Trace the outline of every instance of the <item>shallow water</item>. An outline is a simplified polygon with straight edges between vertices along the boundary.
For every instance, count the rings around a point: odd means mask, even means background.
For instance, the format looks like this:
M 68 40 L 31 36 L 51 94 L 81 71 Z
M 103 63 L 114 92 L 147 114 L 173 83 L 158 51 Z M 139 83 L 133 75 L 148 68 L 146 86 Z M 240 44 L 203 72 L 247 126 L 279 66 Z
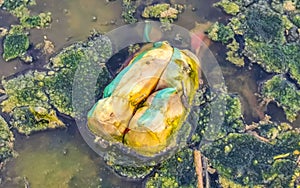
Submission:
M 30 187 L 67 187 L 96 187 L 100 184 L 104 187 L 117 187 L 122 184 L 125 187 L 136 187 L 141 183 L 136 181 L 127 181 L 124 183 L 124 178 L 117 177 L 111 170 L 107 168 L 102 159 L 90 149 L 82 139 L 80 134 L 75 126 L 71 126 L 70 128 L 63 130 L 56 130 L 43 132 L 32 135 L 28 138 L 24 136 L 17 135 L 15 149 L 18 153 L 18 156 L 6 165 L 7 171 L 3 174 L 6 178 L 6 184 L 5 182 L 2 187 L 21 187 L 25 184 L 24 177 L 30 183 Z M 8 176 L 11 180 L 7 180 Z
M 89 148 L 82 139 L 74 123 L 67 130 L 61 130 L 47 131 L 34 134 L 29 137 L 22 136 L 15 133 L 16 137 L 15 149 L 19 156 L 10 161 L 2 175 L 4 183 L 0 185 L 0 187 L 24 187 L 24 183 L 29 182 L 31 188 L 40 187 L 96 187 L 100 184 L 104 187 L 141 187 L 143 182 L 137 182 L 122 178 L 118 176 L 107 167 L 102 159 Z M 121 7 L 120 1 L 114 1 L 107 3 L 106 0 L 75 0 L 71 1 L 65 0 L 58 1 L 54 0 L 37 0 L 37 6 L 31 7 L 32 13 L 36 13 L 48 11 L 52 12 L 53 21 L 50 28 L 41 30 L 34 29 L 30 31 L 30 38 L 33 46 L 43 41 L 43 36 L 45 36 L 55 44 L 55 52 L 79 40 L 85 40 L 89 35 L 91 30 L 95 29 L 102 32 L 107 32 L 124 24 L 120 17 Z M 266 79 L 268 75 L 261 71 L 258 66 L 238 68 L 224 61 L 224 50 L 222 46 L 218 44 L 214 44 L 210 48 L 216 56 L 221 66 L 229 92 L 233 92 L 239 94 L 242 102 L 244 115 L 246 122 L 257 121 L 262 118 L 262 109 L 259 108 L 255 95 L 260 81 Z M 201 22 L 221 20 L 225 18 L 219 10 L 210 6 L 217 0 L 186 0 L 177 2 L 187 3 L 187 9 L 180 17 L 179 21 L 174 23 L 189 29 L 193 29 L 195 21 Z M 0 77 L 12 75 L 17 72 L 46 63 L 49 56 L 41 58 L 37 65 L 28 65 L 23 63 L 18 60 L 6 63 L 0 58 Z M 7 27 L 11 24 L 17 22 L 14 18 L 0 10 L 0 19 L 1 27 Z M 274 116 L 276 120 L 283 121 L 284 117 L 277 116 L 282 112 L 278 108 L 271 104 L 268 109 L 268 113 Z M 300 118 L 293 124 L 295 125 L 300 122 Z M 192 10 L 192 7 L 196 8 L 196 12 Z M 97 20 L 92 20 L 94 16 Z

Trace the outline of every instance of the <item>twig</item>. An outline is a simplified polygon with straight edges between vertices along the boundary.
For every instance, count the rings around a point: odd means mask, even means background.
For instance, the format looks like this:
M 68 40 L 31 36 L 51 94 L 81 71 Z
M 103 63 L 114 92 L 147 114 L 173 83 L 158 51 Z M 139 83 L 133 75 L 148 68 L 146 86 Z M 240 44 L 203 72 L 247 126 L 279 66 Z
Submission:
M 263 142 L 270 143 L 270 139 L 269 141 L 268 139 L 261 136 L 256 132 L 254 131 L 248 131 L 248 133 L 252 135 L 258 139 Z
M 197 176 L 197 187 L 200 188 L 204 188 L 203 183 L 203 170 L 202 163 L 201 154 L 199 150 L 194 150 L 194 159 L 195 169 Z

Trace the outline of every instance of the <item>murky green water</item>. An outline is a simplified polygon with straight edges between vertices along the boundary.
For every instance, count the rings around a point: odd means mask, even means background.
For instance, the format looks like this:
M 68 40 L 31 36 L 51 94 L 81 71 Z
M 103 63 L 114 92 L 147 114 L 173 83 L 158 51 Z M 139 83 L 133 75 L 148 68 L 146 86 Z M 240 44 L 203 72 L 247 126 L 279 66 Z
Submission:
M 31 135 L 29 138 L 24 136 L 17 135 L 15 149 L 18 153 L 18 157 L 9 162 L 3 175 L 6 177 L 3 187 L 23 187 L 26 180 L 30 183 L 30 187 L 98 187 L 100 184 L 104 187 L 117 187 L 123 185 L 126 187 L 137 187 L 142 183 L 135 181 L 128 181 L 124 184 L 125 179 L 116 176 L 111 170 L 107 168 L 102 159 L 87 146 L 77 129 L 76 126 L 72 126 L 67 129 L 61 130 L 48 131 Z
M 142 187 L 142 182 L 128 180 L 119 177 L 110 170 L 106 166 L 102 159 L 90 149 L 82 139 L 74 123 L 67 130 L 61 130 L 47 131 L 34 134 L 29 137 L 22 136 L 15 133 L 16 137 L 15 149 L 19 156 L 10 161 L 1 175 L 3 182 L 0 187 L 24 187 L 28 180 L 31 188 L 36 188 L 45 187 L 49 188 L 66 187 L 96 187 L 100 184 L 104 187 Z M 54 43 L 56 51 L 78 40 L 85 40 L 89 35 L 91 30 L 95 29 L 102 32 L 107 32 L 124 24 L 120 17 L 121 5 L 120 1 L 113 1 L 108 3 L 104 0 L 74 0 L 70 1 L 66 0 L 37 0 L 37 6 L 31 7 L 32 13 L 38 13 L 48 11 L 52 12 L 53 21 L 49 29 L 39 30 L 31 30 L 30 34 L 30 38 L 34 45 L 43 41 L 44 35 Z M 258 106 L 257 97 L 253 94 L 257 92 L 258 82 L 267 78 L 267 74 L 263 73 L 260 68 L 256 66 L 239 69 L 227 63 L 222 62 L 224 58 L 224 52 L 217 43 L 211 46 L 213 52 L 218 58 L 220 62 L 229 92 L 234 92 L 239 94 L 242 102 L 246 122 L 257 121 L 262 117 L 262 109 Z M 195 21 L 201 22 L 212 21 L 223 19 L 220 10 L 210 7 L 215 1 L 207 0 L 198 0 L 190 1 L 187 0 L 179 2 L 188 4 L 187 9 L 180 17 L 179 21 L 175 23 L 189 29 L 193 29 Z M 42 57 L 37 65 L 27 65 L 17 60 L 7 63 L 1 62 L 0 68 L 0 77 L 12 75 L 17 72 L 45 63 L 49 57 Z M 0 19 L 1 27 L 7 27 L 11 24 L 16 23 L 16 19 L 4 12 L 0 10 Z M 284 118 L 277 115 L 279 112 L 277 107 L 267 111 L 279 121 Z M 300 124 L 300 118 L 293 125 Z M 192 11 L 192 7 L 196 8 L 196 11 Z

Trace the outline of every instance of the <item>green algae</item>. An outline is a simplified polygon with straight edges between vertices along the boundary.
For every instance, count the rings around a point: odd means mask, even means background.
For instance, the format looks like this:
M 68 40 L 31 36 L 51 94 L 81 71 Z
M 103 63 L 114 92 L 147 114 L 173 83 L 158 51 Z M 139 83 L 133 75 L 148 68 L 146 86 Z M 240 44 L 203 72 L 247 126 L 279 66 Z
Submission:
M 224 24 L 217 22 L 213 24 L 208 31 L 208 36 L 214 41 L 219 41 L 225 44 L 229 42 L 229 40 L 233 39 L 234 35 L 234 33 L 229 26 L 225 26 Z
M 112 164 L 108 164 L 115 172 L 121 176 L 128 178 L 135 179 L 142 179 L 146 177 L 148 175 L 153 171 L 154 167 L 150 166 L 132 167 L 134 166 L 124 166 Z
M 12 126 L 18 130 L 18 132 L 27 135 L 31 134 L 33 132 L 40 131 L 48 129 L 52 129 L 60 127 L 65 127 L 65 124 L 57 117 L 56 112 L 52 109 L 46 109 L 42 107 L 16 107 L 12 112 L 12 117 L 11 122 Z
M 239 11 L 239 6 L 234 2 L 232 2 L 228 0 L 223 0 L 219 2 L 214 4 L 214 6 L 219 7 L 221 7 L 227 14 L 236 15 Z
M 35 1 L 25 0 L 5 0 L 1 6 L 2 9 L 6 10 L 19 19 L 19 25 L 10 25 L 9 35 L 6 36 L 3 43 L 3 50 L 4 48 L 3 58 L 6 62 L 19 57 L 27 62 L 32 62 L 32 56 L 26 55 L 27 49 L 28 51 L 30 41 L 27 35 L 29 34 L 29 30 L 33 28 L 45 28 L 49 26 L 52 20 L 50 12 L 45 13 L 41 13 L 38 15 L 32 15 L 27 6 L 35 5 Z
M 12 59 L 23 56 L 26 51 L 29 47 L 29 39 L 27 35 L 25 34 L 14 34 L 10 35 L 7 35 L 4 40 L 3 44 L 4 48 L 3 55 L 3 59 L 6 61 L 12 60 Z
M 283 73 L 290 74 L 295 81 L 299 83 L 299 39 L 299 27 L 297 19 L 300 11 L 298 4 L 292 1 L 281 1 L 273 0 L 269 2 L 260 0 L 256 1 L 244 1 L 222 0 L 216 4 L 224 8 L 224 4 L 233 3 L 239 6 L 239 12 L 227 21 L 229 22 L 223 26 L 228 28 L 224 33 L 228 35 L 233 32 L 235 37 L 239 35 L 238 45 L 233 41 L 227 39 L 218 34 L 219 29 L 216 24 L 211 28 L 208 34 L 212 40 L 219 41 L 227 45 L 227 60 L 238 66 L 245 66 L 245 58 L 249 59 L 252 63 L 258 63 L 262 68 L 268 72 Z
M 227 60 L 232 63 L 236 65 L 237 66 L 241 67 L 244 66 L 245 62 L 244 61 L 244 57 L 239 54 L 238 52 L 240 48 L 240 46 L 238 42 L 234 39 L 233 41 L 226 46 L 228 50 L 226 53 L 226 60 Z
M 169 159 L 163 162 L 160 166 L 154 173 L 154 175 L 149 178 L 146 183 L 146 187 L 148 188 L 163 187 L 161 188 L 174 187 L 191 187 L 191 188 L 196 186 L 197 184 L 197 178 L 194 165 L 193 154 L 193 150 L 188 148 L 184 148 Z
M 13 79 L 9 80 L 3 80 L 2 83 L 8 98 L 1 103 L 2 111 L 7 113 L 11 113 L 14 109 L 14 108 L 26 106 L 37 107 L 42 107 L 47 109 L 51 108 L 47 101 L 49 100 L 43 89 L 46 87 L 42 84 L 45 76 L 45 72 L 30 71 L 24 75 L 21 75 Z
M 240 100 L 237 96 L 231 95 L 224 93 L 216 93 L 209 91 L 203 95 L 206 95 L 204 104 L 200 106 L 199 115 L 198 125 L 194 134 L 192 137 L 191 142 L 197 145 L 202 139 L 211 140 L 219 139 L 225 137 L 227 134 L 241 131 L 244 129 L 244 125 L 241 108 L 242 108 Z M 218 114 L 214 114 L 217 118 L 213 117 L 212 112 L 212 108 L 218 109 Z
M 207 157 L 211 166 L 216 169 L 219 176 L 220 184 L 224 187 L 281 187 L 288 187 L 295 177 L 297 166 L 297 160 L 299 156 L 299 144 L 300 134 L 299 130 L 293 130 L 289 124 L 285 123 L 278 124 L 267 119 L 251 125 L 246 125 L 243 120 L 241 105 L 238 97 L 232 95 L 216 93 L 207 89 L 201 99 L 202 103 L 199 112 L 199 122 L 194 134 L 191 139 L 190 146 L 196 147 L 201 146 L 200 149 L 205 157 Z M 211 123 L 210 115 L 212 106 L 222 109 L 222 106 L 217 105 L 225 100 L 226 104 L 224 115 L 224 121 L 221 126 Z M 172 178 L 167 181 L 172 182 Z
M 1 7 L 2 9 L 10 11 L 14 10 L 19 7 L 21 6 L 25 6 L 29 4 L 35 3 L 34 1 L 26 0 L 4 0 L 4 1 Z
M 178 19 L 179 14 L 180 14 L 183 12 L 184 8 L 184 6 L 180 4 L 175 4 L 161 3 L 157 3 L 159 4 L 150 5 L 145 7 L 142 14 L 142 17 L 148 19 L 157 19 L 161 22 L 163 27 L 165 31 L 171 30 L 171 28 L 170 24 L 174 22 L 174 20 Z
M 278 75 L 265 82 L 262 87 L 261 92 L 263 96 L 267 101 L 269 100 L 274 101 L 276 102 L 278 106 L 282 107 L 286 115 L 286 118 L 291 122 L 295 120 L 300 110 L 300 91 L 298 90 L 297 89 L 295 85 L 284 78 L 282 76 Z
M 56 56 L 50 59 L 50 63 L 47 67 L 52 70 L 54 74 L 46 80 L 49 86 L 47 93 L 51 99 L 50 103 L 56 107 L 60 112 L 74 117 L 75 113 L 73 109 L 72 103 L 76 103 L 80 102 L 81 104 L 86 103 L 87 105 L 89 101 L 89 97 L 83 96 L 77 99 L 81 101 L 72 101 L 72 96 L 73 82 L 74 77 L 77 69 L 80 69 L 80 80 L 76 80 L 83 83 L 75 83 L 78 87 L 76 88 L 82 90 L 86 93 L 90 92 L 96 96 L 100 95 L 110 79 L 109 73 L 104 64 L 110 57 L 112 53 L 112 47 L 110 41 L 106 36 L 100 35 L 94 35 L 96 36 L 91 36 L 89 41 L 82 43 L 78 43 L 74 45 L 68 47 L 63 50 Z M 97 74 L 98 80 L 96 84 L 98 88 L 89 85 L 93 83 L 88 81 L 89 77 Z M 94 88 L 96 91 L 86 91 L 85 92 L 86 88 Z
M 111 55 L 111 44 L 108 38 L 100 35 L 90 37 L 90 41 L 84 43 L 80 42 L 68 47 L 51 59 L 49 64 L 45 66 L 45 71 L 39 71 L 35 70 L 26 72 L 12 79 L 4 80 L 2 83 L 8 98 L 1 103 L 2 111 L 12 115 L 12 125 L 21 133 L 29 134 L 34 131 L 44 130 L 50 128 L 61 127 L 65 125 L 59 119 L 56 114 L 57 112 L 74 117 L 75 113 L 72 104 L 72 95 L 73 81 L 76 71 L 79 66 L 84 70 L 80 72 L 83 79 L 87 77 L 91 74 L 96 74 L 100 72 L 98 84 L 97 82 L 98 89 L 91 92 L 96 96 L 101 88 L 103 89 L 110 78 L 107 70 L 103 64 Z M 86 99 L 83 95 L 79 100 L 82 102 Z M 87 86 L 87 82 L 85 85 L 81 85 L 83 90 Z
M 58 118 L 55 111 L 52 108 L 49 103 L 49 99 L 45 92 L 46 87 L 44 84 L 43 80 L 47 74 L 45 72 L 29 71 L 27 74 L 21 75 L 16 78 L 6 81 L 4 80 L 2 83 L 5 89 L 6 95 L 9 97 L 1 103 L 2 111 L 8 113 L 12 114 L 11 124 L 15 128 L 21 133 L 23 133 L 27 135 L 34 131 L 44 130 L 48 128 L 52 128 L 63 127 L 64 125 Z
M 293 130 L 285 124 L 281 124 L 279 125 L 268 120 L 266 120 L 253 125 L 255 128 L 242 134 L 240 133 L 231 133 L 225 137 L 212 143 L 211 145 L 205 145 L 202 147 L 204 155 L 208 157 L 213 167 L 217 170 L 219 175 L 223 178 L 241 185 L 242 186 L 257 186 L 280 187 L 288 187 L 292 179 L 294 173 L 297 168 L 297 162 L 299 148 L 300 134 L 298 130 Z M 253 136 L 252 131 L 254 131 L 261 137 Z M 268 141 L 260 139 L 265 136 Z
M 3 163 L 9 158 L 14 156 L 13 145 L 14 147 L 14 138 L 13 134 L 9 128 L 7 122 L 4 120 L 2 116 L 0 116 L 0 147 L 1 145 L 0 152 L 0 165 L 2 166 Z M 0 167 L 0 171 L 2 168 L 3 167 Z
M 131 0 L 122 0 L 122 16 L 124 20 L 125 23 L 132 24 L 137 22 L 138 21 L 136 17 L 135 18 L 136 8 L 137 10 L 136 2 Z

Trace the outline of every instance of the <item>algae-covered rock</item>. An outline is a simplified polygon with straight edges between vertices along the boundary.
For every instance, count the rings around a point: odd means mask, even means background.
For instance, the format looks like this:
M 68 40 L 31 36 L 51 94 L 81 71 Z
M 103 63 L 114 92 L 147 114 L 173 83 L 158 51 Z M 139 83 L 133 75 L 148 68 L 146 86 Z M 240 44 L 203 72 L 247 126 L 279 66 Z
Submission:
M 14 137 L 8 126 L 8 125 L 5 120 L 4 120 L 2 116 L 0 116 L 0 153 L 0 171 L 2 167 L 1 167 L 4 162 L 9 158 L 13 156 Z
M 230 7 L 234 4 L 235 10 L 239 10 L 238 14 L 233 14 L 234 16 L 228 20 L 227 24 L 223 26 L 225 32 L 217 32 L 220 30 L 218 21 L 210 30 L 209 36 L 212 40 L 221 41 L 228 46 L 227 59 L 238 66 L 242 65 L 244 57 L 248 58 L 253 63 L 259 64 L 262 68 L 268 72 L 283 73 L 290 74 L 293 79 L 299 83 L 300 64 L 299 61 L 299 26 L 298 21 L 300 10 L 298 3 L 291 1 L 283 1 L 273 0 L 269 2 L 262 0 L 237 1 L 229 0 L 223 0 L 216 3 L 216 5 L 223 8 L 226 13 L 226 8 Z M 228 36 L 231 32 L 236 40 L 229 44 Z M 228 12 L 228 14 L 232 14 L 232 12 Z
M 157 4 L 146 6 L 144 10 L 143 9 L 142 17 L 144 18 L 155 19 L 159 19 L 162 24 L 163 24 L 164 30 L 170 30 L 171 28 L 170 24 L 175 20 L 177 19 L 179 14 L 183 12 L 184 8 L 184 6 L 180 4 L 171 4 L 173 5 L 166 3 L 160 3 L 158 4 Z
M 2 83 L 8 98 L 1 103 L 2 111 L 7 113 L 11 113 L 14 109 L 14 108 L 27 106 L 38 107 L 42 107 L 47 109 L 51 108 L 48 102 L 49 98 L 47 96 L 44 91 L 46 88 L 44 84 L 43 80 L 47 74 L 44 72 L 34 71 L 30 71 L 17 77 L 9 80 L 3 80 Z
M 4 60 L 7 61 L 20 57 L 24 54 L 29 47 L 29 39 L 27 35 L 22 33 L 19 34 L 7 35 L 4 40 L 3 45 L 4 46 L 3 57 Z
M 4 0 L 4 1 L 1 8 L 5 10 L 6 10 L 10 11 L 15 9 L 23 5 L 24 7 L 24 5 L 28 5 L 30 2 L 30 0 Z
M 262 87 L 261 92 L 263 96 L 267 100 L 271 100 L 276 102 L 278 106 L 282 107 L 286 115 L 287 119 L 291 122 L 295 120 L 300 110 L 300 92 L 295 85 L 287 80 L 283 77 L 278 75 L 279 76 L 275 76 L 271 79 L 265 82 Z
M 226 59 L 227 60 L 232 63 L 236 65 L 237 66 L 241 67 L 244 66 L 245 62 L 244 61 L 244 57 L 239 54 L 238 52 L 240 48 L 240 46 L 238 42 L 234 39 L 233 41 L 226 46 L 228 50 L 226 53 L 227 56 Z
M 236 15 L 239 11 L 239 7 L 236 3 L 229 0 L 223 0 L 219 2 L 214 4 L 214 6 L 221 7 L 222 7 L 222 8 L 227 14 Z
M 72 106 L 72 94 L 73 82 L 76 71 L 80 66 L 82 69 L 81 73 L 82 82 L 86 82 L 91 74 L 96 74 L 101 78 L 94 87 L 96 89 L 90 92 L 93 100 L 98 93 L 102 91 L 110 79 L 110 77 L 104 63 L 111 55 L 112 52 L 110 40 L 102 35 L 99 35 L 90 37 L 89 41 L 77 43 L 66 48 L 51 59 L 49 64 L 45 66 L 45 71 L 39 71 L 35 70 L 25 72 L 14 77 L 3 81 L 3 86 L 7 95 L 7 99 L 1 102 L 2 111 L 12 115 L 12 125 L 21 133 L 29 134 L 33 131 L 43 130 L 50 128 L 62 127 L 64 125 L 57 115 L 57 112 L 74 117 L 75 113 Z M 80 83 L 80 88 L 83 90 L 87 88 L 89 83 Z M 82 103 L 87 99 L 82 95 L 79 99 Z M 96 86 L 98 86 L 97 91 Z
M 225 137 L 229 133 L 239 132 L 244 129 L 244 125 L 241 108 L 241 104 L 240 99 L 236 96 L 230 95 L 223 93 L 217 94 L 212 92 L 209 97 L 213 97 L 202 106 L 200 106 L 198 127 L 196 129 L 195 134 L 192 138 L 192 142 L 199 140 L 199 137 L 204 137 L 205 140 L 216 140 Z M 213 108 L 218 110 L 216 111 L 212 111 Z M 214 114 L 211 113 L 214 112 Z
M 250 8 L 245 11 L 245 24 L 244 22 L 245 36 L 246 36 L 257 41 L 268 42 L 281 42 L 282 39 L 283 41 L 284 31 L 283 22 L 280 14 L 273 12 L 272 11 L 268 6 L 258 5 L 255 4 Z
M 25 74 L 9 80 L 2 83 L 5 89 L 6 95 L 9 97 L 1 103 L 2 111 L 12 114 L 11 124 L 15 128 L 21 133 L 23 133 L 27 135 L 34 131 L 44 130 L 50 128 L 62 127 L 65 125 L 58 118 L 55 111 L 54 111 L 49 103 L 49 99 L 45 92 L 48 87 L 44 84 L 44 80 L 46 76 L 46 72 L 30 71 Z
M 52 20 L 50 11 L 46 13 L 40 13 L 39 15 L 35 16 L 22 16 L 20 20 L 22 25 L 26 28 L 44 28 L 49 26 Z
M 230 27 L 218 22 L 217 22 L 213 24 L 208 31 L 208 36 L 214 41 L 219 41 L 223 43 L 224 44 L 228 43 L 230 39 L 233 39 L 234 35 L 234 33 Z
M 124 177 L 134 179 L 142 179 L 144 178 L 152 172 L 154 168 L 153 166 L 143 166 L 139 167 L 127 166 L 118 165 L 114 164 L 107 164 L 118 174 Z
M 145 18 L 162 18 L 177 19 L 179 12 L 178 10 L 172 7 L 170 6 L 172 5 L 165 3 L 161 3 L 163 4 L 157 4 L 146 7 L 143 12 L 142 16 Z
M 76 84 L 76 88 L 91 94 L 94 97 L 103 91 L 104 87 L 107 85 L 111 78 L 104 64 L 112 54 L 112 47 L 109 38 L 103 35 L 90 36 L 90 40 L 86 42 L 81 42 L 67 47 L 54 57 L 50 59 L 49 65 L 46 66 L 51 70 L 52 75 L 45 80 L 49 86 L 46 92 L 50 98 L 50 103 L 56 107 L 60 112 L 74 117 L 74 112 L 72 102 L 88 103 L 89 101 L 86 96 L 83 96 L 76 98 L 81 101 L 72 101 L 72 94 L 73 84 Z M 94 83 L 88 80 L 95 75 L 100 78 L 97 83 L 98 88 L 90 85 Z M 77 83 L 73 83 L 74 77 L 76 73 L 81 78 L 77 79 Z M 91 88 L 96 89 L 93 91 L 84 91 Z M 81 72 L 76 72 L 79 68 Z
M 123 0 L 122 3 L 122 16 L 125 22 L 125 23 L 132 24 L 137 22 L 137 18 L 135 17 L 136 9 L 137 9 L 136 2 L 131 0 Z
M 262 140 L 261 137 L 253 136 L 253 134 L 245 134 L 231 133 L 223 139 L 214 142 L 210 145 L 207 145 L 202 147 L 204 155 L 209 158 L 213 167 L 217 170 L 219 175 L 243 186 L 255 186 L 288 187 L 297 168 L 297 159 L 299 156 L 299 150 L 300 148 L 299 143 L 300 139 L 299 135 L 299 131 L 291 130 L 288 131 L 284 131 L 279 134 L 269 142 Z M 272 126 L 276 128 L 276 123 Z
M 56 112 L 52 109 L 48 109 L 41 107 L 35 107 L 29 106 L 31 107 L 18 107 L 13 110 L 12 115 L 11 123 L 13 127 L 17 129 L 19 133 L 24 133 L 22 134 L 28 135 L 33 132 L 40 131 L 48 129 L 52 129 L 60 127 L 65 127 L 65 124 L 57 117 Z
M 193 188 L 191 187 L 196 187 L 197 183 L 197 178 L 195 170 L 193 154 L 193 150 L 188 148 L 184 148 L 186 149 L 183 149 L 177 153 L 171 158 L 161 164 L 161 165 L 154 173 L 148 180 L 147 178 L 146 187 L 148 188 L 152 188 L 161 187 L 163 188 L 172 187 L 176 188 L 177 187 L 187 187 Z

